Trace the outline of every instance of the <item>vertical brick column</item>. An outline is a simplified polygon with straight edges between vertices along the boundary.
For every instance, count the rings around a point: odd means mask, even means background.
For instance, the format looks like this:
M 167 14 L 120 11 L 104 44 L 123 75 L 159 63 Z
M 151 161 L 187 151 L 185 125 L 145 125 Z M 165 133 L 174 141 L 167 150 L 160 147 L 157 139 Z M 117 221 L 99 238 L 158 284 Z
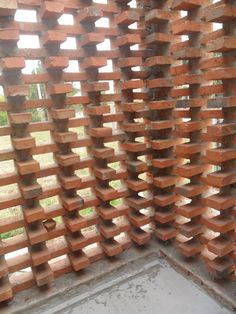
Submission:
M 208 126 L 207 131 L 211 141 L 215 143 L 217 147 L 212 149 L 207 150 L 207 156 L 210 163 L 217 166 L 220 170 L 208 174 L 207 179 L 208 184 L 214 188 L 218 189 L 218 193 L 211 195 L 206 199 L 206 203 L 209 207 L 208 214 L 204 220 L 205 225 L 211 230 L 213 235 L 211 240 L 207 244 L 208 250 L 213 254 L 214 258 L 207 260 L 208 270 L 217 278 L 227 278 L 235 274 L 236 265 L 235 244 L 235 229 L 236 225 L 235 214 L 235 184 L 236 180 L 235 163 L 236 152 L 235 147 L 235 129 L 236 125 L 235 120 L 236 109 L 235 100 L 235 85 L 236 81 L 235 64 L 235 58 L 236 46 L 235 41 L 236 19 L 236 1 L 225 1 L 208 6 L 205 10 L 205 16 L 207 21 L 219 23 L 223 23 L 223 31 L 212 33 L 212 36 L 207 43 L 207 50 L 215 55 L 208 63 L 209 68 L 205 75 L 206 80 L 217 80 L 218 84 L 222 82 L 220 93 L 217 98 L 208 99 L 211 107 L 219 103 L 222 109 L 223 121 L 214 125 Z
M 72 144 L 77 140 L 77 133 L 69 131 L 68 126 L 69 119 L 75 116 L 74 110 L 66 107 L 66 94 L 72 91 L 72 85 L 63 82 L 63 69 L 68 66 L 68 58 L 61 56 L 60 45 L 65 41 L 67 36 L 66 32 L 62 31 L 56 29 L 58 24 L 57 20 L 62 14 L 64 10 L 64 5 L 60 3 L 51 1 L 45 1 L 42 6 L 40 14 L 42 22 L 45 27 L 45 31 L 42 38 L 42 43 L 46 50 L 47 56 L 44 61 L 44 65 L 48 72 L 50 79 L 47 86 L 47 89 L 52 101 L 52 106 L 49 113 L 53 123 L 53 131 L 50 133 L 57 146 L 57 151 L 54 156 L 59 168 L 58 179 L 62 188 L 62 193 L 60 197 L 61 202 L 65 210 L 65 214 L 63 217 L 64 223 L 67 229 L 66 238 L 69 249 L 68 257 L 74 270 L 77 271 L 89 265 L 89 258 L 82 250 L 88 243 L 87 239 L 82 234 L 80 230 L 83 223 L 80 219 L 78 212 L 83 206 L 83 199 L 75 193 L 81 184 L 81 179 L 74 174 L 74 165 L 80 161 L 79 156 L 71 151 Z
M 11 30 L 9 26 L 4 24 L 6 18 L 12 21 L 14 15 L 17 8 L 17 1 L 12 1 L 8 6 L 7 1 L 3 1 L 0 5 L 0 27 L 5 27 L 5 29 L 0 31 L 0 51 L 2 56 L 7 56 L 11 49 L 16 50 L 16 44 L 19 38 L 19 34 L 18 30 Z M 4 248 L 2 244 L 2 240 L 0 240 L 0 266 L 1 270 L 0 275 L 0 301 L 8 301 L 13 297 L 13 293 L 11 285 L 9 279 L 9 273 L 8 266 L 5 259 L 4 252 Z M 4 67 L 6 70 L 7 61 L 11 61 L 8 64 L 8 71 L 6 74 L 6 76 L 10 69 L 12 73 L 17 73 L 19 78 L 19 73 L 22 66 L 24 66 L 24 58 L 18 59 L 21 65 L 18 70 L 17 63 L 17 59 L 13 57 L 2 58 L 0 65 L 1 71 L 4 71 Z M 9 112 L 13 111 L 12 108 L 14 105 L 9 104 Z M 5 90 L 8 88 L 5 86 Z
M 127 197 L 126 202 L 129 207 L 129 212 L 128 217 L 131 224 L 131 229 L 129 233 L 130 237 L 136 244 L 141 245 L 147 243 L 151 235 L 142 228 L 150 222 L 150 217 L 141 211 L 151 204 L 150 199 L 143 196 L 142 192 L 148 189 L 148 182 L 139 178 L 139 175 L 147 171 L 147 167 L 146 163 L 137 157 L 145 155 L 147 146 L 145 142 L 138 141 L 138 137 L 142 137 L 145 133 L 145 125 L 144 121 L 136 122 L 135 120 L 139 117 L 138 112 L 144 110 L 144 102 L 136 100 L 135 89 L 139 89 L 144 87 L 144 81 L 139 78 L 135 79 L 132 67 L 138 66 L 142 66 L 142 57 L 129 48 L 133 45 L 141 44 L 141 37 L 139 33 L 131 30 L 128 26 L 139 21 L 139 15 L 137 10 L 131 8 L 124 2 L 116 2 L 121 12 L 118 14 L 115 21 L 118 25 L 118 37 L 116 41 L 116 45 L 118 49 L 120 58 L 116 65 L 121 68 L 121 81 L 119 87 L 121 94 L 121 108 L 124 114 L 124 120 L 121 126 L 126 135 L 125 140 L 121 145 L 127 155 L 126 164 L 128 175 L 126 183 L 129 190 L 129 197 Z
M 97 6 L 93 5 L 91 0 L 89 6 L 79 12 L 77 19 L 84 29 L 85 34 L 78 43 L 84 53 L 85 58 L 81 59 L 80 65 L 81 69 L 85 71 L 87 75 L 87 82 L 82 84 L 82 88 L 83 92 L 88 94 L 89 99 L 89 103 L 86 110 L 90 120 L 90 124 L 88 129 L 88 133 L 92 141 L 90 152 L 94 159 L 93 173 L 96 178 L 96 184 L 93 190 L 99 201 L 99 205 L 97 210 L 100 217 L 99 230 L 102 237 L 101 246 L 104 252 L 108 256 L 113 256 L 122 252 L 123 248 L 121 244 L 113 238 L 122 232 L 118 224 L 113 223 L 113 219 L 120 214 L 118 210 L 109 203 L 118 197 L 117 190 L 110 186 L 109 182 L 113 180 L 116 175 L 116 171 L 112 168 L 108 166 L 108 159 L 114 157 L 114 149 L 104 146 L 105 140 L 112 136 L 112 128 L 103 126 L 103 115 L 110 113 L 110 107 L 101 104 L 102 100 L 101 97 L 103 92 L 109 89 L 108 83 L 99 81 L 99 68 L 107 65 L 107 59 L 105 55 L 101 57 L 97 55 L 97 50 L 96 45 L 105 40 L 105 35 L 101 33 L 97 33 L 95 29 L 95 22 L 103 16 L 103 11 Z
M 155 230 L 156 236 L 163 241 L 169 240 L 175 237 L 177 233 L 175 226 L 175 206 L 176 196 L 174 191 L 176 182 L 176 177 L 173 173 L 173 167 L 176 163 L 173 152 L 174 141 L 173 134 L 173 110 L 175 106 L 175 102 L 171 98 L 170 93 L 173 85 L 171 78 L 170 67 L 172 63 L 172 58 L 170 52 L 170 44 L 176 41 L 176 36 L 173 36 L 170 31 L 170 24 L 178 13 L 170 11 L 170 1 L 151 1 L 151 6 L 150 11 L 145 15 L 145 20 L 149 34 L 146 37 L 146 43 L 149 50 L 148 58 L 145 60 L 145 64 L 148 68 L 149 72 L 149 76 L 147 82 L 147 87 L 149 91 L 149 99 L 150 119 L 149 123 L 150 129 L 150 143 L 152 152 L 151 171 L 153 178 L 153 186 L 152 190 L 154 201 L 155 214 L 154 219 L 156 227 Z
M 1 59 L 1 68 L 3 72 L 4 82 L 4 91 L 7 98 L 8 106 L 8 112 L 9 122 L 12 130 L 11 135 L 11 140 L 15 155 L 14 157 L 15 167 L 18 173 L 19 178 L 18 185 L 21 194 L 22 202 L 21 200 L 23 214 L 25 219 L 25 228 L 29 243 L 30 262 L 36 284 L 42 286 L 50 283 L 53 277 L 53 274 L 48 263 L 50 257 L 50 253 L 45 243 L 48 238 L 47 232 L 43 226 L 42 221 L 45 217 L 44 209 L 39 204 L 39 198 L 42 194 L 42 187 L 37 183 L 36 174 L 40 170 L 39 163 L 32 158 L 32 149 L 36 146 L 35 139 L 30 135 L 29 128 L 29 124 L 31 121 L 31 114 L 25 110 L 25 101 L 28 94 L 28 86 L 22 83 L 21 69 L 25 67 L 25 61 L 23 57 L 16 57 L 17 51 L 17 42 L 19 38 L 19 30 L 11 27 L 8 29 L 4 23 L 5 29 L 0 31 L 1 53 L 6 56 Z M 0 3 L 1 18 L 5 16 L 7 22 L 10 24 L 14 14 L 14 6 L 16 10 L 16 5 L 13 0 L 8 3 Z
M 182 236 L 179 239 L 178 247 L 182 253 L 187 257 L 191 257 L 195 256 L 201 252 L 202 248 L 200 236 L 203 231 L 201 220 L 201 215 L 205 212 L 205 208 L 202 197 L 204 186 L 201 182 L 201 177 L 204 171 L 205 167 L 201 160 L 201 152 L 203 148 L 201 141 L 201 131 L 203 127 L 203 123 L 201 119 L 201 107 L 205 105 L 205 100 L 200 98 L 199 91 L 201 85 L 202 75 L 199 66 L 203 51 L 201 45 L 201 34 L 208 31 L 208 25 L 202 21 L 205 6 L 198 1 L 173 1 L 173 9 L 182 10 L 187 11 L 187 16 L 180 19 L 172 23 L 173 34 L 178 35 L 188 35 L 188 39 L 182 49 L 178 50 L 174 53 L 174 57 L 178 60 L 184 60 L 185 64 L 182 68 L 181 74 L 176 76 L 174 82 L 176 86 L 185 85 L 189 85 L 188 90 L 187 99 L 179 102 L 179 106 L 186 108 L 179 111 L 179 117 L 181 117 L 181 121 L 176 123 L 176 130 L 178 137 L 182 138 L 186 141 L 176 147 L 177 156 L 181 158 L 188 159 L 189 161 L 176 167 L 176 173 L 181 177 L 185 178 L 187 184 L 177 187 L 177 193 L 191 201 L 184 205 L 177 208 L 177 212 L 183 218 L 179 225 L 179 230 Z

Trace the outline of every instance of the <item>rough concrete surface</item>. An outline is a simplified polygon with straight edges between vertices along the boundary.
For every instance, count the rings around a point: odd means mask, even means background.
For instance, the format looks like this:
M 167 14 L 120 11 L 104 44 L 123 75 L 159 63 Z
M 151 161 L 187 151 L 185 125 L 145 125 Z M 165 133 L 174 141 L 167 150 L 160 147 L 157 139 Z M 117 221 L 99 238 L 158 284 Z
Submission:
M 176 259 L 175 252 L 171 252 L 171 248 L 164 248 L 156 241 L 151 241 L 147 247 L 133 247 L 123 253 L 118 257 L 110 259 L 104 259 L 93 264 L 84 270 L 77 273 L 70 273 L 56 279 L 54 285 L 49 289 L 40 290 L 35 287 L 17 294 L 14 300 L 6 307 L 0 308 L 0 314 L 6 314 L 13 313 L 36 314 L 42 313 L 47 314 L 59 313 L 102 314 L 133 314 L 137 313 L 146 314 L 190 314 L 194 313 L 207 314 L 218 314 L 233 313 L 225 308 L 207 293 L 215 296 L 230 308 L 233 308 L 235 292 L 230 290 L 225 286 L 223 291 L 218 289 L 222 288 L 205 275 L 201 275 L 201 269 L 193 268 L 195 262 L 188 266 L 182 261 Z M 175 270 L 183 271 L 183 275 Z M 198 284 L 194 283 L 191 279 L 195 280 Z
M 54 313 L 75 314 L 79 313 L 84 314 L 128 314 L 132 313 L 153 314 L 161 313 L 176 314 L 192 314 L 196 313 L 207 314 L 225 314 L 231 312 L 218 304 L 194 283 L 188 280 L 171 268 L 167 262 L 162 261 L 161 263 L 137 275 L 133 278 L 117 284 L 108 288 L 103 291 L 74 304 L 70 304 L 70 299 L 63 309 L 55 309 Z

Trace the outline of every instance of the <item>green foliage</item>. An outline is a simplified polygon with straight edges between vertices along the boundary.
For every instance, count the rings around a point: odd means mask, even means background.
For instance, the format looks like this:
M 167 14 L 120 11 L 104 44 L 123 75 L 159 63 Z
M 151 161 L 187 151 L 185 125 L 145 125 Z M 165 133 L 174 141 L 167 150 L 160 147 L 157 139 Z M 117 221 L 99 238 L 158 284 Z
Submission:
M 5 239 L 13 237 L 17 235 L 19 235 L 23 233 L 24 233 L 24 228 L 22 228 L 24 227 L 13 230 L 0 234 L 0 238 L 3 239 Z
M 5 111 L 0 111 L 0 126 L 3 126 L 7 124 L 8 123 L 7 112 Z M 2 95 L 0 95 L 0 102 L 4 102 L 5 101 L 5 97 Z
M 8 116 L 6 111 L 0 111 L 0 126 L 3 126 L 8 124 Z
M 30 110 L 30 111 L 32 115 L 32 122 L 40 122 L 41 120 L 38 112 L 37 109 L 34 109 Z

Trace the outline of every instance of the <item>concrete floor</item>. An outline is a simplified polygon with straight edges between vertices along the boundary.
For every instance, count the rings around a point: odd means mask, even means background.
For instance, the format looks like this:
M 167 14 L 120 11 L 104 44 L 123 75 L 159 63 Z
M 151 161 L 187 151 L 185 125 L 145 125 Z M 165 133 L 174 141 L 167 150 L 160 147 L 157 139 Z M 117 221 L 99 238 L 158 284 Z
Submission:
M 152 263 L 149 269 L 140 269 L 141 272 L 126 280 L 124 275 L 116 274 L 110 286 L 103 282 L 98 283 L 95 289 L 91 289 L 89 295 L 83 299 L 81 297 L 75 297 L 43 313 L 84 314 L 134 314 L 138 313 L 145 314 L 193 314 L 198 313 L 205 314 L 221 314 L 232 313 L 220 305 L 198 286 L 190 280 L 187 279 L 177 272 L 164 260 L 155 265 Z
M 234 313 L 227 309 L 236 309 L 236 283 L 226 281 L 219 283 L 212 280 L 199 260 L 187 262 L 176 254 L 175 250 L 170 247 L 163 247 L 156 241 L 151 241 L 147 247 L 138 247 L 134 246 L 124 252 L 117 257 L 111 258 L 104 258 L 79 272 L 71 272 L 56 279 L 50 288 L 44 289 L 39 289 L 35 286 L 30 289 L 18 293 L 10 304 L 0 306 L 0 314 L 6 314 L 92 314 L 134 314 L 138 313 L 145 314 L 219 314 Z M 211 298 L 207 292 L 217 298 Z M 222 304 L 226 304 L 227 308 L 222 307 Z M 220 304 L 215 300 L 222 300 Z M 194 283 L 193 280 L 199 284 Z

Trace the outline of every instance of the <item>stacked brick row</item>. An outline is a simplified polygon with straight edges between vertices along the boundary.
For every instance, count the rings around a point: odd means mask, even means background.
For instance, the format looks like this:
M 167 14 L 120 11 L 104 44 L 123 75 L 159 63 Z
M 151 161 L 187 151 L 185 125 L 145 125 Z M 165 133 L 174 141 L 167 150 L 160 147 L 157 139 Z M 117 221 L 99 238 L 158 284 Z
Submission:
M 125 140 L 122 144 L 123 149 L 127 155 L 125 165 L 127 169 L 128 176 L 126 181 L 126 185 L 129 191 L 129 195 L 126 199 L 126 202 L 129 207 L 128 217 L 131 225 L 131 229 L 129 235 L 132 241 L 138 245 L 142 245 L 146 243 L 150 240 L 150 233 L 145 228 L 150 222 L 150 218 L 148 214 L 143 211 L 150 206 L 151 202 L 150 198 L 145 196 L 145 192 L 149 186 L 148 182 L 139 177 L 147 171 L 147 163 L 139 159 L 139 156 L 146 155 L 147 146 L 145 142 L 138 139 L 146 135 L 146 126 L 143 118 L 143 112 L 145 108 L 144 102 L 137 97 L 135 91 L 144 87 L 143 79 L 139 77 L 134 77 L 135 72 L 132 71 L 132 67 L 142 66 L 142 55 L 135 56 L 135 50 L 131 50 L 131 46 L 141 44 L 141 34 L 132 32 L 128 25 L 139 22 L 140 16 L 138 12 L 127 5 L 128 0 L 123 2 L 117 2 L 120 12 L 117 16 L 115 21 L 118 26 L 118 36 L 116 44 L 120 57 L 116 65 L 121 68 L 121 81 L 119 85 L 121 96 L 121 107 L 124 117 L 121 127 L 125 134 Z M 136 122 L 137 118 L 140 120 Z
M 204 219 L 204 224 L 212 231 L 213 237 L 207 242 L 207 247 L 214 257 L 207 260 L 208 269 L 216 278 L 228 278 L 234 275 L 236 267 L 235 244 L 235 229 L 236 225 L 235 216 L 235 171 L 234 166 L 236 153 L 235 146 L 235 85 L 236 79 L 234 65 L 235 67 L 235 54 L 236 50 L 235 39 L 236 17 L 236 5 L 235 1 L 222 1 L 205 8 L 205 19 L 210 22 L 222 23 L 222 29 L 214 32 L 208 36 L 207 49 L 209 53 L 214 53 L 214 57 L 206 61 L 204 66 L 209 68 L 205 75 L 206 80 L 217 82 L 218 90 L 212 90 L 213 98 L 208 100 L 209 107 L 213 108 L 220 104 L 221 112 L 221 120 L 214 125 L 208 126 L 207 130 L 208 140 L 214 143 L 214 148 L 206 150 L 206 154 L 209 163 L 220 169 L 208 174 L 206 180 L 209 185 L 218 190 L 218 192 L 206 198 L 206 204 L 209 209 L 209 214 Z
M 176 163 L 173 148 L 175 144 L 173 134 L 174 121 L 173 120 L 173 110 L 176 102 L 171 99 L 171 90 L 173 86 L 170 69 L 173 62 L 171 55 L 170 46 L 177 39 L 171 33 L 170 24 L 174 20 L 176 13 L 170 10 L 171 1 L 151 1 L 151 6 L 150 11 L 146 14 L 145 19 L 149 34 L 146 38 L 147 47 L 150 51 L 145 63 L 149 70 L 149 76 L 147 82 L 147 86 L 149 93 L 149 104 L 150 115 L 149 128 L 150 130 L 149 137 L 152 154 L 151 165 L 151 171 L 153 178 L 153 186 L 152 190 L 155 212 L 154 219 L 156 236 L 163 241 L 166 241 L 175 238 L 177 231 L 175 227 L 175 206 L 176 198 L 175 191 L 176 177 L 173 172 L 173 168 Z
M 187 257 L 193 257 L 201 253 L 202 248 L 201 237 L 203 230 L 203 226 L 201 220 L 202 215 L 206 210 L 203 202 L 202 193 L 204 189 L 204 184 L 200 181 L 205 168 L 201 157 L 203 149 L 201 138 L 201 133 L 204 126 L 201 115 L 201 110 L 205 103 L 205 99 L 201 97 L 200 91 L 202 80 L 202 74 L 200 70 L 200 62 L 205 50 L 201 46 L 201 35 L 209 30 L 209 25 L 202 21 L 204 10 L 203 4 L 199 1 L 183 1 L 175 0 L 172 5 L 173 10 L 183 10 L 187 15 L 172 23 L 173 35 L 188 35 L 188 39 L 177 46 L 173 52 L 173 56 L 177 60 L 185 61 L 174 69 L 178 75 L 173 79 L 175 86 L 181 86 L 185 85 L 189 87 L 185 91 L 185 99 L 177 101 L 177 107 L 183 107 L 176 111 L 176 117 L 180 120 L 176 124 L 176 133 L 178 138 L 184 142 L 176 146 L 176 156 L 189 161 L 176 166 L 176 174 L 184 179 L 184 185 L 178 186 L 176 190 L 179 195 L 184 198 L 184 205 L 177 206 L 177 212 L 179 216 L 179 228 L 178 247 L 182 254 Z

